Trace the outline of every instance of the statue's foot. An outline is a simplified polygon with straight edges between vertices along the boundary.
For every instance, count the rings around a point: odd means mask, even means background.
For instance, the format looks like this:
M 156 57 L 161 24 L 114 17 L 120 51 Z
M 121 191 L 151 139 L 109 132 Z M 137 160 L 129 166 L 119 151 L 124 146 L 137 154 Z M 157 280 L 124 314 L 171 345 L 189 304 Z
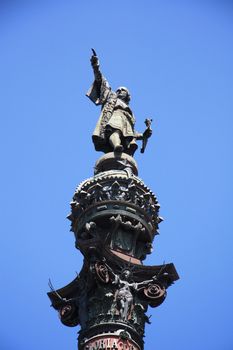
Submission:
M 120 143 L 119 145 L 115 146 L 114 151 L 118 153 L 124 152 L 123 151 L 123 147 Z
M 131 142 L 129 146 L 128 151 L 127 153 L 132 156 L 133 156 L 138 147 L 139 146 L 135 143 L 137 142 Z

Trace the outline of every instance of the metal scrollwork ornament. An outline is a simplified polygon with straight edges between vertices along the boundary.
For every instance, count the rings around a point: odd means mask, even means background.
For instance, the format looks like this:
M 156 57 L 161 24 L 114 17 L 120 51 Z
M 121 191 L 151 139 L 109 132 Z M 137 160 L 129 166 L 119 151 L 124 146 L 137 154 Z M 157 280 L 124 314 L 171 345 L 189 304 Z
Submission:
M 98 278 L 101 282 L 106 284 L 110 281 L 109 272 L 107 266 L 103 263 L 97 262 L 95 265 L 95 270 Z
M 151 283 L 145 288 L 144 288 L 143 292 L 145 296 L 149 301 L 149 305 L 153 307 L 160 305 L 164 300 L 166 297 L 166 288 L 161 285 L 157 283 Z
M 61 307 L 61 308 L 59 311 L 59 315 L 62 323 L 67 326 L 72 327 L 77 326 L 77 325 L 79 322 L 77 315 L 77 309 L 75 305 L 70 303 Z

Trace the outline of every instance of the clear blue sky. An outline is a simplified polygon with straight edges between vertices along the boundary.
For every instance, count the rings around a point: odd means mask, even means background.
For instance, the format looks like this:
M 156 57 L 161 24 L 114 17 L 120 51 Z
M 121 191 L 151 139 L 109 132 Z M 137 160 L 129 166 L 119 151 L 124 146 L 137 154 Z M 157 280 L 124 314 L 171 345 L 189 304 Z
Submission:
M 144 130 L 144 117 L 151 116 L 154 120 L 154 134 L 144 155 L 136 154 L 141 176 L 158 196 L 161 206 L 161 215 L 166 219 L 160 226 L 160 234 L 154 242 L 154 253 L 148 259 L 148 264 L 174 263 L 181 279 L 169 289 L 166 301 L 159 308 L 148 310 L 152 317 L 152 325 L 147 325 L 145 350 L 233 350 L 233 342 L 232 222 L 233 70 L 233 2 L 224 0 L 183 1 L 175 0 L 64 1 L 17 1 L 0 1 L 0 39 L 1 193 L 1 307 L 0 350 L 23 350 L 76 349 L 76 329 L 62 326 L 46 295 L 49 276 L 57 289 L 72 281 L 82 266 L 82 256 L 74 247 L 74 236 L 69 231 L 69 223 L 65 216 L 69 213 L 69 203 L 77 184 L 92 175 L 95 161 L 101 154 L 94 151 L 90 137 L 100 111 L 84 96 L 92 81 L 90 62 L 91 47 L 95 48 L 100 58 L 102 70 L 114 89 L 122 84 L 130 89 L 132 97 L 131 105 L 136 117 L 138 131 Z

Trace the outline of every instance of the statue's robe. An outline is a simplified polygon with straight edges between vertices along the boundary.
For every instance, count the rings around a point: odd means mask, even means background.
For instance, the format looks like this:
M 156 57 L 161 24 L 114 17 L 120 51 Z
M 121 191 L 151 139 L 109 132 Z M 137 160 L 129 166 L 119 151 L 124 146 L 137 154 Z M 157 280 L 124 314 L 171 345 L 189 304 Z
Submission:
M 131 110 L 125 102 L 118 98 L 116 93 L 112 91 L 106 79 L 101 74 L 101 78 L 99 81 L 95 80 L 93 84 L 87 93 L 87 96 L 97 105 L 102 105 L 101 114 L 97 123 L 94 131 L 92 136 L 93 142 L 97 151 L 102 151 L 106 153 L 111 151 L 112 149 L 108 141 L 110 135 L 112 131 L 117 130 L 121 132 L 122 143 L 124 144 L 124 147 L 129 147 L 128 146 L 135 136 L 134 127 L 135 123 L 135 119 Z

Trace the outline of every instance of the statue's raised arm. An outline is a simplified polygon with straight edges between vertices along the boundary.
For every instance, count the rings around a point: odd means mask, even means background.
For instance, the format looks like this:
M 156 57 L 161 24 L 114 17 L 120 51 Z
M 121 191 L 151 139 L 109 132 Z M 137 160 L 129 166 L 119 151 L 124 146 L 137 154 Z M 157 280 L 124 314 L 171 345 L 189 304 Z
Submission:
M 111 89 L 106 79 L 102 74 L 100 70 L 100 66 L 98 57 L 94 49 L 92 49 L 93 55 L 92 53 L 91 59 L 90 59 L 94 74 L 94 81 L 92 85 L 86 94 L 91 100 L 93 102 L 97 105 L 100 105 L 105 103 L 109 93 Z
M 100 83 L 101 83 L 102 77 L 102 75 L 99 68 L 100 66 L 98 57 L 94 49 L 92 49 L 93 54 L 90 59 L 94 74 L 95 78 L 96 81 Z
M 93 70 L 95 79 L 90 89 L 88 90 L 87 95 L 96 105 L 102 105 L 101 115 L 100 116 L 92 136 L 93 142 L 97 151 L 103 151 L 104 153 L 113 152 L 119 153 L 123 152 L 129 155 L 133 156 L 135 151 L 138 147 L 136 141 L 150 136 L 148 132 L 143 134 L 137 133 L 134 128 L 135 124 L 135 119 L 132 111 L 129 106 L 131 96 L 127 88 L 123 87 L 119 87 L 116 92 L 112 91 L 110 86 L 106 79 L 102 74 L 100 70 L 100 66 L 98 57 L 94 49 L 92 49 L 91 63 Z

